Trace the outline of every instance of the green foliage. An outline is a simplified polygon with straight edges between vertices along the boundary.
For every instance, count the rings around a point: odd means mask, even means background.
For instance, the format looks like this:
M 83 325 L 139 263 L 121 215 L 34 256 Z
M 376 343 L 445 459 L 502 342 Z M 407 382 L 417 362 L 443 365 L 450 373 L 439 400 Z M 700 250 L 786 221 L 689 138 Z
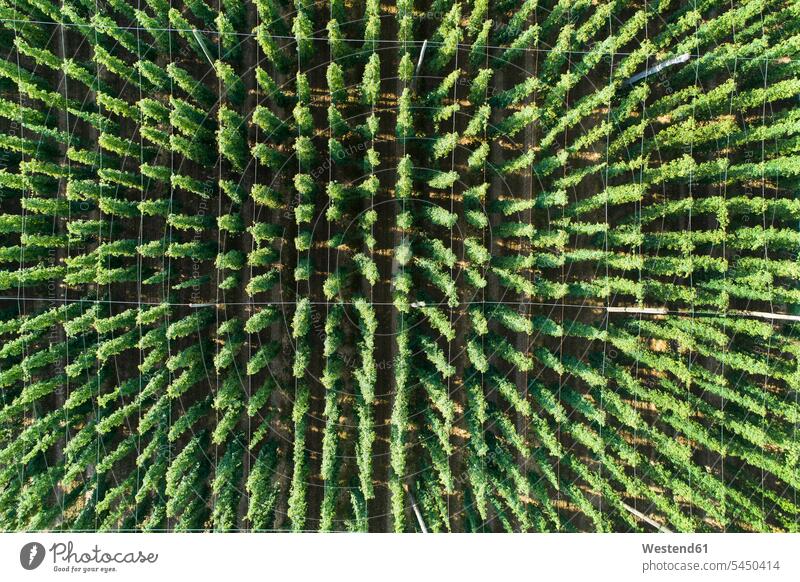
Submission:
M 234 69 L 230 64 L 217 60 L 214 64 L 217 75 L 222 84 L 225 95 L 230 102 L 235 105 L 241 105 L 245 96 L 245 90 L 243 81 L 236 73 Z
M 297 45 L 297 51 L 301 60 L 306 61 L 312 58 L 314 50 L 312 38 L 313 36 L 313 24 L 306 13 L 304 11 L 300 11 L 295 15 L 292 29 Z
M 361 87 L 362 100 L 367 104 L 374 107 L 377 103 L 380 93 L 380 82 L 381 78 L 380 59 L 377 53 L 373 53 L 370 57 L 365 66 Z
M 328 88 L 330 92 L 332 103 L 336 105 L 343 103 L 347 98 L 347 94 L 343 71 L 337 63 L 333 62 L 328 65 L 326 76 L 327 76 L 327 80 Z
M 430 531 L 646 531 L 657 526 L 676 531 L 797 531 L 798 445 L 798 276 L 798 9 L 786 1 L 700 4 L 504 1 L 365 3 L 256 0 L 252 14 L 241 0 L 92 4 L 34 0 L 1 9 L 10 51 L 1 59 L 0 288 L 8 292 L 0 311 L 0 526 L 6 530 L 368 530 L 385 524 L 396 532 L 416 530 L 420 518 Z
M 256 531 L 271 529 L 271 521 L 274 515 L 280 493 L 280 485 L 276 478 L 276 470 L 278 459 L 277 448 L 264 446 L 260 451 L 257 458 L 252 467 L 246 482 L 246 490 L 249 497 L 248 509 L 246 517 L 252 530 Z
M 223 106 L 218 111 L 219 126 L 217 132 L 217 139 L 220 153 L 229 161 L 234 169 L 239 172 L 243 171 L 248 159 L 247 143 L 243 134 L 244 122 L 242 118 L 235 112 Z

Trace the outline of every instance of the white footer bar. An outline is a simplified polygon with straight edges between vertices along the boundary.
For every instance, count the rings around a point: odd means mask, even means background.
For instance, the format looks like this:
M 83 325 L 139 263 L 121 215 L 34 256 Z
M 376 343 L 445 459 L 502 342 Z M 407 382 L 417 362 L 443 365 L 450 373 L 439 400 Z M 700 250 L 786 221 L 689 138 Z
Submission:
M 739 581 L 800 580 L 800 534 L 324 534 L 29 534 L 0 534 L 0 580 L 89 580 L 128 581 L 164 580 L 232 582 L 243 576 L 260 581 L 367 581 L 467 581 L 614 580 L 700 580 Z

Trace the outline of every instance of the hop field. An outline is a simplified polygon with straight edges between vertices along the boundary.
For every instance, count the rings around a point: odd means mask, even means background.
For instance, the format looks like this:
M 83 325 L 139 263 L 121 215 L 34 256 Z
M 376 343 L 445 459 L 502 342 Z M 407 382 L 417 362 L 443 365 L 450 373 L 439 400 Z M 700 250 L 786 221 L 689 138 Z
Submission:
M 798 531 L 800 342 L 800 5 L 791 1 L 443 0 L 329 0 L 174 0 L 0 0 L 0 441 L 0 529 L 72 531 L 663 531 Z

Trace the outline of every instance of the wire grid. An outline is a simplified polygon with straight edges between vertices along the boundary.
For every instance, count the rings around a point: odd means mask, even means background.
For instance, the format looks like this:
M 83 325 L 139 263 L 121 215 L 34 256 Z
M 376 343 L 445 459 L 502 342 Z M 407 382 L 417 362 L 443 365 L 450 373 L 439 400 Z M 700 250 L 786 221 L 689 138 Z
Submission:
M 459 303 L 459 307 L 475 304 L 487 305 L 488 304 L 499 304 L 515 306 L 526 308 L 537 306 L 538 307 L 555 307 L 575 309 L 602 309 L 602 306 L 587 304 L 571 304 L 561 301 L 556 303 L 536 302 L 532 301 L 516 302 L 504 301 L 490 302 L 482 300 L 480 301 L 471 301 Z M 224 307 L 228 305 L 242 305 L 242 304 L 254 306 L 261 305 L 296 305 L 298 301 L 281 301 L 259 302 L 250 301 L 243 303 L 219 301 L 219 288 L 217 288 L 217 296 L 216 300 L 213 304 L 205 303 L 182 303 L 168 302 L 166 294 L 169 287 L 168 283 L 163 288 L 165 297 L 164 300 L 171 305 L 180 306 L 184 306 L 192 308 L 201 307 Z M 64 299 L 57 299 L 57 302 L 68 303 L 74 303 L 78 302 L 85 303 L 130 304 L 135 304 L 140 307 L 143 305 L 158 305 L 161 303 L 151 302 L 142 302 L 140 292 L 137 302 L 106 299 L 106 300 L 69 299 L 66 295 L 66 288 Z M 692 309 L 688 311 L 682 310 L 667 310 L 653 314 L 659 316 L 667 314 L 671 314 L 685 316 L 692 318 L 699 315 L 708 315 L 725 319 L 731 315 L 726 312 L 721 313 L 710 311 L 702 312 Z M 20 288 L 18 297 L 0 297 L 0 300 L 5 300 L 22 302 L 39 301 L 52 301 L 52 298 L 21 296 L 25 291 Z M 324 305 L 326 308 L 334 304 L 341 304 L 341 301 L 313 301 L 312 305 Z M 551 52 L 555 49 L 544 49 L 538 48 L 523 49 L 535 53 L 544 53 Z M 138 36 L 139 31 L 147 29 L 139 27 L 118 27 L 136 31 Z M 767 81 L 766 64 L 773 59 L 764 58 L 765 72 L 764 76 L 765 86 Z M 611 55 L 613 64 L 613 57 L 618 56 L 630 55 L 632 53 L 614 52 Z M 611 304 L 611 300 L 607 299 L 605 307 L 606 312 L 610 312 Z M 585 54 L 590 51 L 567 51 L 570 55 L 575 54 Z M 61 23 L 56 25 L 61 27 L 60 31 L 63 37 L 63 27 L 70 25 L 67 23 Z M 780 316 L 791 316 L 791 314 L 771 313 L 767 315 Z M 181 29 L 170 28 L 163 30 L 171 32 L 180 32 Z M 605 204 L 606 220 L 608 219 L 608 201 L 606 200 Z M 766 176 L 762 181 L 762 193 L 766 187 Z M 395 41 L 381 39 L 377 42 L 395 43 Z M 762 163 L 764 160 L 764 141 L 762 139 Z M 638 313 L 640 318 L 648 314 L 645 310 Z M 486 46 L 487 50 L 492 49 L 503 48 L 505 47 Z M 251 37 L 255 36 L 254 34 L 242 33 L 239 35 Z M 691 367 L 693 360 L 690 352 L 688 360 Z M 392 303 L 380 303 L 376 304 L 371 302 L 374 305 L 392 305 Z M 312 38 L 308 40 L 327 40 L 327 38 Z M 637 209 L 641 217 L 641 203 L 639 203 Z M 170 261 L 168 258 L 167 263 L 168 264 L 167 273 L 172 272 L 169 267 Z M 170 187 L 170 194 L 171 200 L 173 194 L 174 188 Z M 603 318 L 607 329 L 608 321 L 608 317 Z M 216 31 L 200 31 L 204 33 L 212 34 Z M 410 44 L 421 44 L 417 41 L 411 41 Z M 65 80 L 65 96 L 67 95 L 66 78 Z M 140 243 L 143 239 L 141 230 L 140 229 Z M 451 165 L 454 164 L 454 155 L 451 159 Z M 295 37 L 284 37 L 293 41 Z M 346 40 L 355 42 L 357 39 L 344 39 Z M 691 209 L 690 211 L 690 233 L 691 231 Z M 611 19 L 609 16 L 609 28 L 611 28 Z M 606 340 L 604 343 L 604 353 L 606 350 Z M 737 61 L 734 55 L 734 68 Z M 765 256 L 766 258 L 767 247 L 765 243 Z M 139 258 L 139 266 L 141 269 L 141 258 Z M 750 60 L 762 60 L 754 57 Z M 608 275 L 608 264 L 606 264 L 606 271 Z M 470 47 L 471 45 L 465 44 L 463 47 Z M 38 24 L 54 24 L 42 22 Z M 766 120 L 766 112 L 762 120 Z M 636 363 L 638 375 L 638 359 Z M 451 248 L 452 246 L 452 231 L 451 233 Z M 607 234 L 605 244 L 607 249 Z M 641 283 L 641 268 L 639 274 Z M 34 21 L 23 21 L 27 22 L 38 23 Z M 739 56 L 738 60 L 745 60 Z M 221 195 L 218 203 L 221 204 Z M 100 458 L 98 450 L 98 463 Z M 452 197 L 451 199 L 451 211 L 452 209 Z M 429 40 L 429 44 L 436 44 L 431 42 Z M 458 49 L 463 46 L 459 44 Z M 169 84 L 172 85 L 172 79 Z M 141 286 L 141 277 L 139 284 Z M 173 153 L 170 158 L 174 157 Z M 218 312 L 216 317 L 219 318 Z M 608 157 L 608 149 L 606 154 Z M 143 146 L 140 141 L 140 146 Z

